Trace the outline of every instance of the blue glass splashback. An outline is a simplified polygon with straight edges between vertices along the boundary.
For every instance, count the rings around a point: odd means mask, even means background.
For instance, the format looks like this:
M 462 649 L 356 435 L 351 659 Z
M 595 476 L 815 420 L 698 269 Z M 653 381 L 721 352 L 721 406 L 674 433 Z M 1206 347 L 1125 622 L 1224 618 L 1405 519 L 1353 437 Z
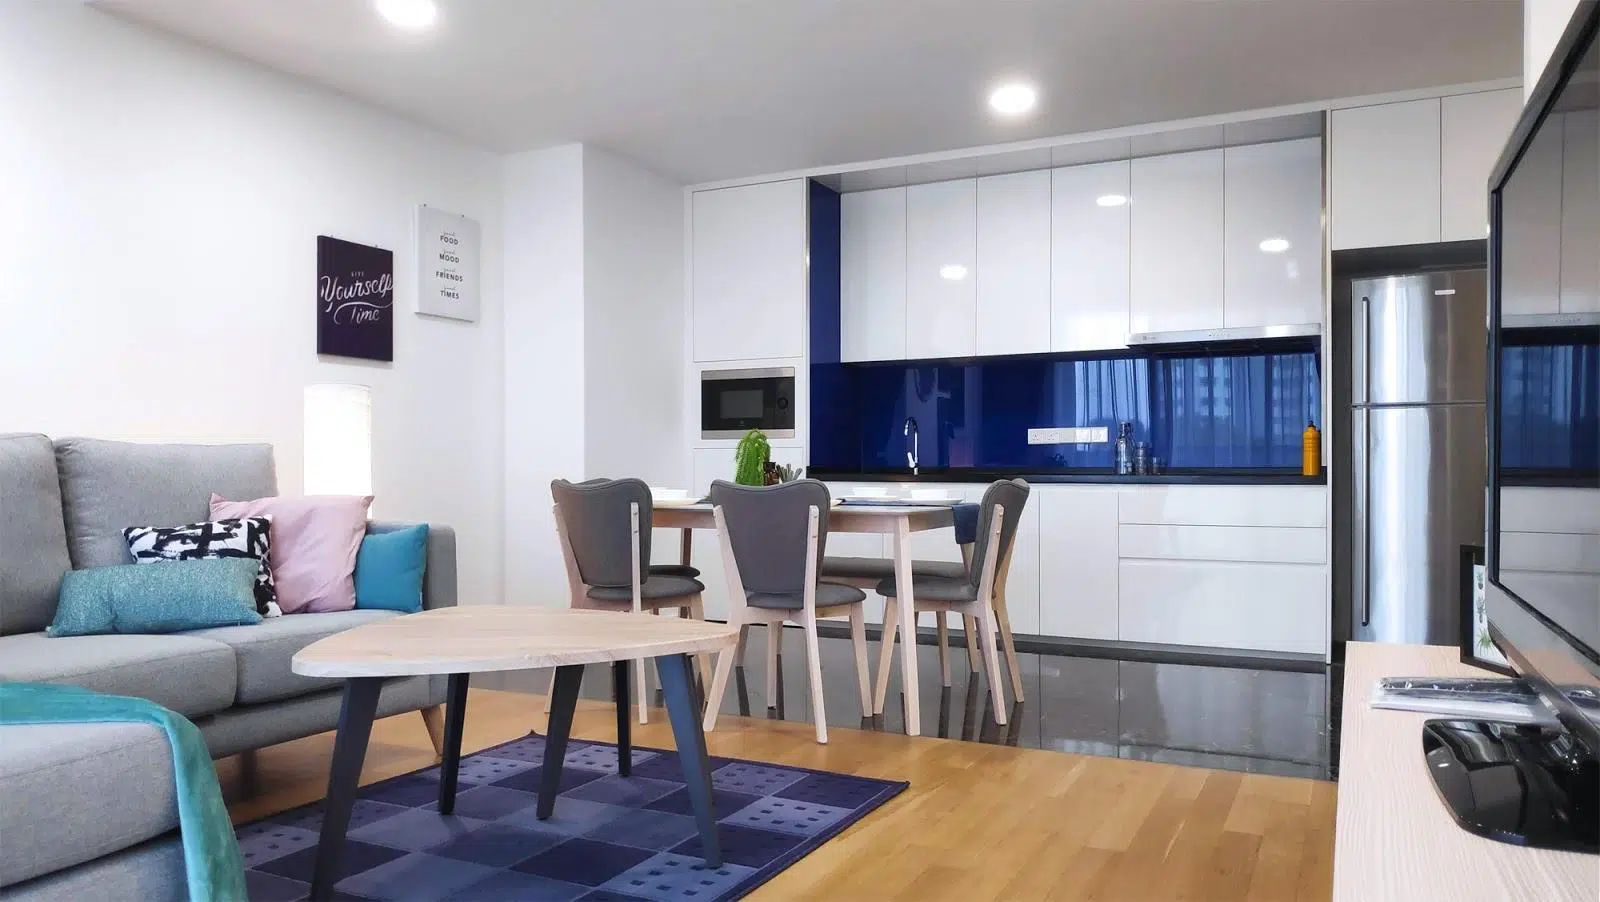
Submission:
M 1593 472 L 1600 469 L 1600 342 L 1576 342 L 1501 347 L 1501 469 Z
M 905 419 L 918 421 L 920 465 L 926 468 L 1019 469 L 1034 472 L 1057 470 L 1110 470 L 1113 465 L 1113 444 L 1028 445 L 1029 428 L 1104 426 L 1114 439 L 1120 422 L 1132 422 L 1135 441 L 1150 442 L 1153 454 L 1173 470 L 1299 468 L 1302 430 L 1319 408 L 1319 357 L 1314 344 L 1301 341 L 1278 348 L 1226 353 L 1129 352 L 873 364 L 813 364 L 811 387 L 813 468 L 867 472 L 906 468 Z

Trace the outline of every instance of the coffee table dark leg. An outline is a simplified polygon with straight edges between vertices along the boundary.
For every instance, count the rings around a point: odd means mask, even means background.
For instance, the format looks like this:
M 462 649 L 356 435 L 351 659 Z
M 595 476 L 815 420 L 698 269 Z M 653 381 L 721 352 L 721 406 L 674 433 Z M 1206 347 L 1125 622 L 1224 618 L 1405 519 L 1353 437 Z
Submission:
M 331 898 L 340 873 L 342 853 L 382 683 L 381 678 L 365 677 L 346 680 L 330 772 L 329 783 L 310 893 L 311 902 L 322 902 Z
M 468 690 L 469 674 L 461 673 L 448 675 L 444 745 L 440 775 L 440 785 L 438 802 L 439 812 L 444 815 L 452 815 L 456 797 Z
M 614 696 L 616 704 L 618 763 L 619 776 L 626 777 L 631 776 L 631 725 L 632 719 L 630 715 L 630 661 L 620 660 L 613 663 L 613 674 Z
M 706 863 L 715 868 L 723 864 L 712 799 L 712 787 L 709 761 L 702 727 L 701 708 L 696 705 L 693 689 L 694 669 L 690 655 L 679 654 L 657 658 L 658 669 L 689 796 L 696 820 Z
M 546 737 L 546 746 L 536 813 L 537 820 L 545 820 L 551 816 L 560 785 L 563 763 L 584 669 L 584 665 L 567 665 L 556 667 Z

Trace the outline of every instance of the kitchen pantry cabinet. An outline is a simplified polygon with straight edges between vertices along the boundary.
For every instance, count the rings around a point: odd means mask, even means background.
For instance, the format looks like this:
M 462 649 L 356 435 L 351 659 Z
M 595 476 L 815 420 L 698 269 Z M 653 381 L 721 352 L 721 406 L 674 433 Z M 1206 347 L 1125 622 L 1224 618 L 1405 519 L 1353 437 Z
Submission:
M 907 241 L 906 188 L 898 187 L 844 194 L 841 198 L 841 357 L 844 362 L 905 359 L 906 353 Z
M 911 186 L 906 189 L 907 251 L 905 342 L 908 359 L 969 357 L 975 354 L 976 312 L 977 191 L 975 178 Z
M 807 187 L 804 178 L 755 185 L 695 192 L 692 199 L 692 269 L 693 355 L 695 362 L 804 357 L 807 320 Z
M 1051 206 L 1050 351 L 1065 351 L 1125 348 L 1129 331 L 1130 225 L 1130 161 L 1114 161 L 1051 170 Z
M 1035 353 L 1051 351 L 1052 181 L 1050 170 L 1037 170 L 976 179 L 977 228 L 976 233 L 976 354 L 983 355 Z
M 1161 332 L 1221 328 L 1224 324 L 1224 150 L 1217 149 L 1134 159 L 1131 165 L 1131 262 L 1129 320 L 1131 333 Z
M 1322 180 L 1321 139 L 1312 138 L 1273 143 L 1231 147 L 1224 150 L 1225 168 L 1225 285 L 1224 326 L 1239 327 L 1320 323 L 1322 316 L 1322 261 L 1324 257 L 1321 222 Z

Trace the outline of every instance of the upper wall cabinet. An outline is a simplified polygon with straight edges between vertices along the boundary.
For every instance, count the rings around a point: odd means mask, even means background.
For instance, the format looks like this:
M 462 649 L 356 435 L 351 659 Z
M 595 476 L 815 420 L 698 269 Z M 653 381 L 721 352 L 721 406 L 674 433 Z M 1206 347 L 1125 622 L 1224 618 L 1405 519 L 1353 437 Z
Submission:
M 1225 326 L 1234 327 L 1318 323 L 1322 320 L 1321 139 L 1312 138 L 1225 149 Z
M 974 356 L 975 351 L 976 313 L 977 226 L 976 179 L 965 179 L 907 187 L 906 357 L 914 359 Z
M 1054 169 L 1051 173 L 1051 210 L 1050 351 L 1065 351 L 1112 349 L 1125 347 L 1129 329 L 1130 162 L 1118 161 Z
M 1505 284 L 1512 287 L 1502 299 L 1502 312 L 1512 315 L 1553 314 L 1560 310 L 1563 245 L 1561 230 L 1563 187 L 1563 129 L 1544 127 L 1534 138 L 1502 196 L 1501 218 L 1504 227 L 1501 262 Z M 1583 255 L 1592 259 L 1595 251 L 1592 246 Z
M 1432 243 L 1440 241 L 1440 105 L 1437 98 L 1332 111 L 1330 119 L 1331 247 L 1337 249 Z
M 906 303 L 907 247 L 906 188 L 898 187 L 844 194 L 841 198 L 841 359 L 845 362 L 904 359 L 906 355 Z
M 1441 99 L 1440 126 L 1441 178 L 1440 223 L 1442 241 L 1484 239 L 1488 232 L 1487 179 L 1505 145 L 1524 104 L 1520 88 L 1471 94 L 1448 96 Z
M 1051 350 L 1051 172 L 1042 170 L 979 178 L 976 182 L 976 354 L 995 355 L 1045 352 Z
M 692 288 L 693 356 L 697 362 L 804 357 L 807 325 L 807 220 L 806 181 L 798 179 L 694 193 L 692 201 Z
M 1600 114 L 1594 109 L 1566 112 L 1564 126 L 1562 234 L 1561 244 L 1560 313 L 1600 312 L 1600 193 L 1596 189 L 1596 181 L 1600 179 Z
M 1224 151 L 1219 149 L 1136 159 L 1131 164 L 1132 225 L 1131 230 L 1130 333 L 1210 329 L 1224 326 Z

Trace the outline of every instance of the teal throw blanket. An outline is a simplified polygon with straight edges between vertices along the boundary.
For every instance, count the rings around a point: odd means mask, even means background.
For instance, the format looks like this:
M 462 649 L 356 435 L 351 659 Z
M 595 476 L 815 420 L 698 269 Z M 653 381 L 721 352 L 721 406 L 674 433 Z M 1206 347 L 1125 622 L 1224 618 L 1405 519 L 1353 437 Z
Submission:
M 241 855 L 207 747 L 198 729 L 188 719 L 146 699 L 102 694 L 74 686 L 50 683 L 0 683 L 0 725 L 118 722 L 149 723 L 163 728 L 170 742 L 174 764 L 179 821 L 191 902 L 232 902 L 247 899 Z

